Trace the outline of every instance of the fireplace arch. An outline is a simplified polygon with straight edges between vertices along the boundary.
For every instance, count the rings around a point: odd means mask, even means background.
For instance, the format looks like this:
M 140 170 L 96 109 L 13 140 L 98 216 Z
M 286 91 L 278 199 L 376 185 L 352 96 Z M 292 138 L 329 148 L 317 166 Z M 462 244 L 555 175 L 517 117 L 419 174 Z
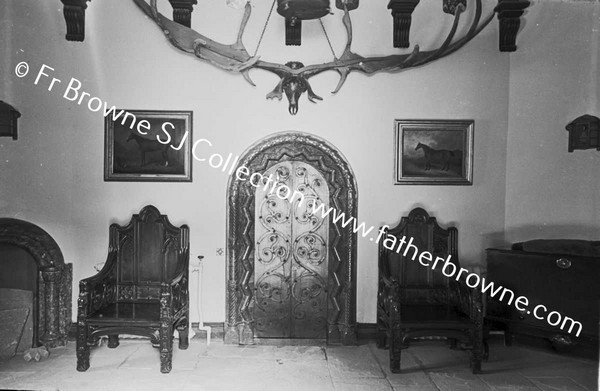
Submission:
M 229 179 L 227 193 L 227 267 L 225 343 L 232 344 L 251 344 L 255 342 L 255 324 L 252 312 L 254 304 L 254 229 L 255 187 L 247 180 L 237 180 L 236 173 L 240 167 L 246 167 L 249 173 L 264 173 L 277 164 L 287 161 L 299 161 L 312 165 L 325 179 L 329 187 L 329 206 L 348 216 L 356 217 L 358 196 L 355 178 L 350 166 L 344 156 L 332 144 L 316 136 L 300 132 L 287 131 L 268 136 L 248 148 L 239 159 Z M 344 228 L 336 224 L 329 224 L 329 256 L 327 290 L 327 344 L 356 344 L 356 234 L 349 225 Z
M 32 256 L 37 265 L 38 277 L 37 304 L 34 308 L 34 334 L 33 345 L 41 344 L 49 348 L 66 345 L 71 318 L 72 264 L 65 264 L 62 253 L 57 243 L 45 230 L 34 224 L 22 220 L 10 218 L 0 218 L 0 243 L 16 246 L 23 249 Z

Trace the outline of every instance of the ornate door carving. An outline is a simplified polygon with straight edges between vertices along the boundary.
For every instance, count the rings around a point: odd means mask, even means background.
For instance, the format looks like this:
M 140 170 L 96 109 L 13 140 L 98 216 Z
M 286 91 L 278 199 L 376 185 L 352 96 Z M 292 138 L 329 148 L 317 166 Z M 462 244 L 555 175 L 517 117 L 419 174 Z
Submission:
M 266 327 L 263 321 L 259 325 L 257 304 L 264 305 L 257 298 L 256 281 L 267 271 L 257 259 L 257 242 L 269 229 L 257 233 L 257 225 L 262 225 L 255 215 L 265 193 L 257 194 L 257 186 L 248 181 L 238 180 L 235 170 L 230 176 L 228 187 L 226 273 L 227 277 L 226 300 L 226 319 L 224 340 L 226 344 L 253 344 L 260 334 L 256 329 Z M 330 143 L 316 136 L 299 132 L 284 132 L 271 135 L 250 146 L 239 158 L 236 168 L 245 167 L 250 173 L 275 174 L 283 162 L 293 175 L 292 167 L 309 167 L 307 182 L 297 179 L 294 185 L 299 192 L 303 183 L 313 183 L 319 177 L 321 187 L 328 190 L 318 199 L 346 216 L 356 216 L 358 195 L 354 175 L 348 163 L 341 153 Z M 326 339 L 328 344 L 352 345 L 356 343 L 355 323 L 356 307 L 356 235 L 351 226 L 342 227 L 329 222 L 319 228 L 319 235 L 327 244 L 326 259 L 319 264 L 324 274 L 318 273 L 325 281 L 325 285 L 307 284 L 305 277 L 293 292 L 299 297 L 310 296 L 323 287 L 327 293 L 317 296 L 327 302 L 321 316 L 326 317 Z M 288 245 L 272 246 L 268 244 L 269 251 L 288 251 L 288 258 L 296 248 L 311 248 L 302 243 L 302 238 L 311 238 L 310 243 L 314 247 L 318 240 L 297 228 L 290 227 Z M 286 293 L 275 289 L 262 295 L 277 303 Z M 305 211 L 290 213 L 290 220 L 295 217 L 308 218 L 313 216 L 301 214 Z M 299 322 L 294 332 L 310 328 Z M 304 257 L 317 263 L 314 251 Z M 270 206 L 277 218 L 277 212 L 283 205 Z M 303 206 L 312 209 L 306 196 Z M 300 256 L 301 263 L 315 267 Z M 320 316 L 314 317 L 315 325 L 322 321 Z M 271 261 L 282 263 L 282 255 Z M 297 311 L 302 311 L 310 306 L 300 306 Z M 256 265 L 263 267 L 262 271 L 255 270 Z M 320 305 L 320 301 L 305 302 Z M 300 270 L 307 270 L 298 264 Z M 316 290 L 311 294 L 312 285 Z M 289 295 L 293 294 L 290 286 Z
M 329 229 L 329 220 L 321 217 L 320 213 L 313 214 L 313 208 L 325 203 L 324 207 L 328 207 L 329 193 L 328 186 L 322 175 L 312 166 L 300 161 L 286 161 L 273 166 L 264 173 L 263 177 L 272 176 L 276 185 L 261 186 L 257 187 L 255 197 L 255 263 L 254 284 L 255 296 L 254 313 L 256 337 L 275 338 L 327 338 L 327 329 L 328 233 Z M 272 189 L 279 189 L 279 194 L 271 191 Z

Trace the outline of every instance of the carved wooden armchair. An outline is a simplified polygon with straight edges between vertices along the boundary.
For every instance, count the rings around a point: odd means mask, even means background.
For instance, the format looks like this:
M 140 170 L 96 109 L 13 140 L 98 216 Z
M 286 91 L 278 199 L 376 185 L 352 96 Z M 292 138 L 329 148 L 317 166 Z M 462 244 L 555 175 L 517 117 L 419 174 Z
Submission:
M 477 288 L 471 289 L 464 284 L 464 277 L 457 281 L 456 276 L 460 270 L 457 251 L 457 229 L 453 227 L 444 230 L 423 208 L 415 208 L 393 228 L 382 227 L 382 234 L 379 244 L 379 280 L 377 314 L 377 327 L 378 331 L 377 344 L 379 348 L 389 347 L 390 355 L 390 368 L 392 372 L 400 372 L 401 348 L 407 347 L 409 339 L 423 337 L 446 337 L 452 347 L 456 349 L 457 341 L 464 342 L 471 350 L 471 366 L 473 373 L 480 373 L 483 354 L 483 303 L 481 293 Z M 442 274 L 442 268 L 448 257 L 457 269 L 451 278 Z M 446 275 L 451 273 L 452 267 L 447 266 Z M 430 253 L 431 257 L 426 255 L 420 256 L 424 252 Z M 434 263 L 437 257 L 443 258 Z
M 157 208 L 151 205 L 143 208 L 139 214 L 135 214 L 127 226 L 111 225 L 109 233 L 109 250 L 107 259 L 101 271 L 94 276 L 80 281 L 80 290 L 78 302 L 77 351 L 77 371 L 86 371 L 89 367 L 90 346 L 94 346 L 100 336 L 108 336 L 108 348 L 117 348 L 119 334 L 130 334 L 150 337 L 152 344 L 160 349 L 161 372 L 168 373 L 171 369 L 174 329 L 179 331 L 179 349 L 188 349 L 189 296 L 188 292 L 189 230 L 186 224 L 178 228 L 170 223 L 166 215 L 161 215 Z

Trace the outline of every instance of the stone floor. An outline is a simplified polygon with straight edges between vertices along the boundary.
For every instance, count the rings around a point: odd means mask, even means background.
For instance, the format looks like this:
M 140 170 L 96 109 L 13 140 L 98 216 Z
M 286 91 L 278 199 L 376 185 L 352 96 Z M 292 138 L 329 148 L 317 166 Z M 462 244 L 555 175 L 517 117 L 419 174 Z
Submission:
M 353 347 L 286 346 L 229 346 L 217 341 L 208 346 L 201 340 L 192 340 L 188 350 L 180 351 L 175 347 L 171 374 L 160 374 L 158 350 L 152 348 L 148 340 L 122 340 L 119 347 L 111 350 L 105 344 L 91 351 L 91 368 L 85 373 L 77 373 L 74 343 L 52 350 L 49 358 L 43 361 L 26 363 L 20 356 L 0 364 L 0 389 L 55 390 L 333 390 L 454 390 L 598 390 L 598 361 L 561 356 L 552 352 L 519 346 L 504 347 L 501 338 L 490 343 L 490 359 L 483 365 L 484 374 L 472 375 L 468 368 L 468 356 L 466 352 L 448 349 L 443 343 L 432 341 L 416 342 L 403 352 L 402 374 L 389 373 L 387 351 L 378 350 L 372 342 Z

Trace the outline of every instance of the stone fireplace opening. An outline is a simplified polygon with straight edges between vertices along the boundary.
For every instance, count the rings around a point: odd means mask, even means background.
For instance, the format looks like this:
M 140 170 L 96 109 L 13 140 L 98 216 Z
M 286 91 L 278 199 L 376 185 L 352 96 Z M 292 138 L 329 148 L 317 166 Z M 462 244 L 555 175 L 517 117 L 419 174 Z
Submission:
M 9 357 L 15 353 L 22 353 L 27 349 L 35 346 L 33 341 L 37 339 L 37 331 L 33 327 L 38 325 L 37 314 L 33 312 L 37 307 L 37 265 L 32 256 L 23 249 L 12 244 L 0 243 L 0 341 L 4 341 L 0 347 L 0 358 Z
M 40 346 L 48 348 L 66 345 L 71 318 L 72 264 L 65 264 L 61 250 L 55 241 L 46 231 L 34 224 L 21 220 L 9 218 L 0 218 L 0 304 L 9 311 L 4 313 L 11 318 L 3 322 L 5 328 L 21 323 L 22 331 L 17 351 L 19 352 L 31 347 L 36 348 Z M 9 330 L 0 330 L 5 339 Z M 25 316 L 24 324 L 21 322 Z

